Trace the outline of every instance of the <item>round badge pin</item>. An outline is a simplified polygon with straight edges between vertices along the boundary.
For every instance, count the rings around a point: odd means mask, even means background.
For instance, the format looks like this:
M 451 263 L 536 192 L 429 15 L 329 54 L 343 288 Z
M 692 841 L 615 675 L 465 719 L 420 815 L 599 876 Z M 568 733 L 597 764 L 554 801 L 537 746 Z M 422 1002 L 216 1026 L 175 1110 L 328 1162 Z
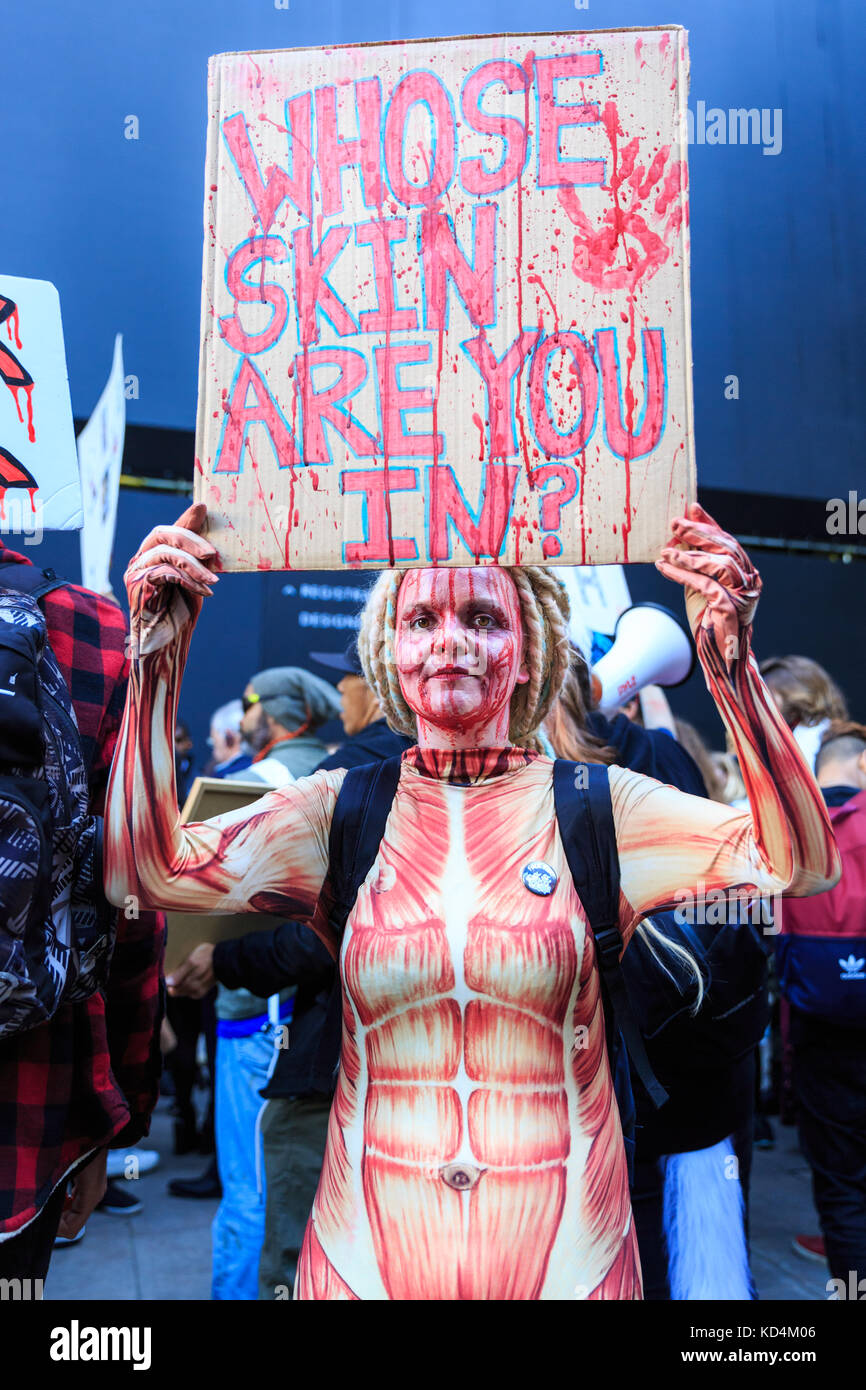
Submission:
M 543 861 L 531 861 L 521 870 L 521 877 L 526 887 L 533 893 L 540 896 L 547 896 L 553 893 L 557 883 L 557 874 L 551 866 Z

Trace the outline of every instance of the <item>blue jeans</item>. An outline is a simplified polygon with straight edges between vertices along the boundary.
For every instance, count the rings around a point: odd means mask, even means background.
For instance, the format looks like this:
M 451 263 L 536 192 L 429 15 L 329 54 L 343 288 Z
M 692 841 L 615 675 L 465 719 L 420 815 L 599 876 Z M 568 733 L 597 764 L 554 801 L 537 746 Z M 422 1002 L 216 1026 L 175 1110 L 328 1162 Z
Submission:
M 239 1038 L 218 1037 L 216 1057 L 215 1117 L 217 1160 L 223 1196 L 212 1225 L 213 1258 L 212 1295 L 213 1300 L 256 1300 L 258 1295 L 258 1269 L 264 1235 L 265 1207 L 265 1186 L 258 1118 L 265 1103 L 258 1092 L 266 1083 L 274 1055 L 273 1037 L 270 1029 Z

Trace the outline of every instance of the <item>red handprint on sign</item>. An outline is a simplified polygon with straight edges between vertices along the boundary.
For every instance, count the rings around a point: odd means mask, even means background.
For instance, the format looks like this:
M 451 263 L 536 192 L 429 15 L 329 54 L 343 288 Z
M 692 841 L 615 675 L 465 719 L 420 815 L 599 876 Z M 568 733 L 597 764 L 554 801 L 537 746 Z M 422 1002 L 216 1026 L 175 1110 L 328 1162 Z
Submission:
M 601 117 L 612 148 L 612 173 L 607 187 L 614 201 L 603 214 L 599 226 L 594 226 L 584 211 L 576 188 L 564 187 L 559 190 L 560 202 L 576 229 L 572 270 L 578 278 L 600 290 L 627 289 L 633 296 L 641 281 L 650 278 L 669 258 L 675 236 L 680 231 L 685 205 L 686 168 L 684 160 L 670 160 L 670 146 L 662 146 L 647 164 L 639 162 L 641 139 L 635 136 L 619 152 L 618 139 L 623 133 L 614 101 L 606 102 Z

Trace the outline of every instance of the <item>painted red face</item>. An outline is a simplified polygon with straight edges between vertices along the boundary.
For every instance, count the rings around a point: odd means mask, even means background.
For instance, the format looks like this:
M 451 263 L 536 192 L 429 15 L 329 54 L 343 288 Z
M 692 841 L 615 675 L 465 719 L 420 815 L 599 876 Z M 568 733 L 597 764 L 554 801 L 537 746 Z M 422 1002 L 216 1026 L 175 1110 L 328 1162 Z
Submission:
M 397 600 L 395 656 L 401 691 L 418 720 L 419 743 L 437 748 L 502 746 L 508 742 L 509 704 L 515 685 L 530 679 L 523 661 L 523 636 L 518 591 L 507 570 L 490 567 L 473 569 L 426 569 L 410 571 L 402 581 Z

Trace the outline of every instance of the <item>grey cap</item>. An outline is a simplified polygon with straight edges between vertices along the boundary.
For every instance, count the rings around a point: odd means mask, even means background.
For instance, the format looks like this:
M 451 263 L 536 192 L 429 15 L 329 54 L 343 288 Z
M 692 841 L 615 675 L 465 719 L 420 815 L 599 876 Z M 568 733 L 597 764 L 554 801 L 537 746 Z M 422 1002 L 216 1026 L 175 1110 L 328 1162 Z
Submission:
M 307 722 L 311 730 L 339 716 L 341 709 L 341 699 L 332 685 L 302 668 L 294 667 L 267 668 L 252 677 L 249 683 L 265 707 L 268 714 L 290 731 Z

